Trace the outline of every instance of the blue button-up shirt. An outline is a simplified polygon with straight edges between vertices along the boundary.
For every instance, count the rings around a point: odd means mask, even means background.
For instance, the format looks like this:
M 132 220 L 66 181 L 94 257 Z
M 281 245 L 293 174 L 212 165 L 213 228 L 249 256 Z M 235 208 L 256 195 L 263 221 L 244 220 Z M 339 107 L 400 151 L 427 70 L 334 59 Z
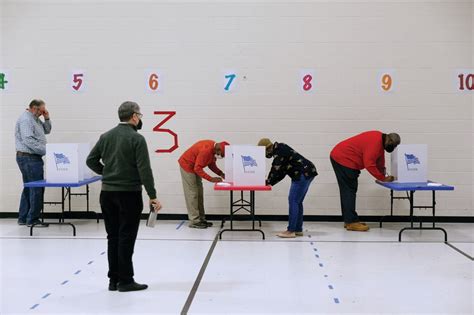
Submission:
M 16 123 L 15 130 L 15 136 L 16 150 L 20 152 L 35 154 L 43 156 L 46 154 L 46 136 L 44 135 L 51 133 L 51 123 L 49 119 L 43 122 L 37 117 L 29 111 L 25 111 L 19 118 Z

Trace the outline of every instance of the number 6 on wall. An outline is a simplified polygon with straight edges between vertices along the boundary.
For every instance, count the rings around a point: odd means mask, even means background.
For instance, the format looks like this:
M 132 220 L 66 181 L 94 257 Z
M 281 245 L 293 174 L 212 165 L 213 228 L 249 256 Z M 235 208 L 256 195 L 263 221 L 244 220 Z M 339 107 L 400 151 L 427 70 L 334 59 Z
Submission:
M 177 149 L 179 147 L 178 144 L 178 138 L 177 134 L 169 129 L 164 129 L 160 127 L 162 126 L 174 116 L 176 115 L 176 111 L 156 111 L 155 110 L 154 115 L 167 115 L 167 117 L 163 119 L 160 123 L 153 128 L 154 133 L 155 132 L 162 132 L 167 133 L 173 136 L 174 140 L 174 145 L 171 147 L 167 149 L 158 149 L 154 152 L 159 153 L 170 153 Z

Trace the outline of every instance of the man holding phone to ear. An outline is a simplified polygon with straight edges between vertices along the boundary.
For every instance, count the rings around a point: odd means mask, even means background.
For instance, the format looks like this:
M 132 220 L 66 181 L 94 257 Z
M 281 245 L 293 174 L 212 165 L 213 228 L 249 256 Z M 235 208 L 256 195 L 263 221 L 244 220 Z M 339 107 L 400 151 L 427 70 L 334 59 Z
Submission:
M 108 244 L 109 280 L 109 290 L 122 292 L 143 290 L 147 288 L 147 284 L 139 284 L 134 281 L 134 275 L 132 258 L 136 239 L 139 227 L 141 214 L 143 210 L 142 189 L 143 184 L 150 199 L 149 204 L 157 213 L 161 208 L 161 204 L 156 198 L 156 193 L 147 145 L 144 137 L 137 132 L 142 128 L 142 115 L 138 103 L 128 101 L 121 104 L 118 110 L 120 124 L 102 135 L 90 153 L 87 159 L 87 166 L 98 174 L 102 174 L 102 190 L 100 196 L 100 202 L 107 234 Z
M 43 100 L 36 99 L 31 101 L 28 108 L 19 118 L 16 123 L 15 130 L 16 160 L 22 175 L 23 183 L 35 181 L 44 179 L 44 163 L 42 158 L 46 153 L 46 135 L 51 132 L 51 124 L 50 117 Z M 48 225 L 42 223 L 39 218 L 43 203 L 44 188 L 24 188 L 20 200 L 18 224 L 30 226 L 34 224 L 37 227 L 43 227 Z M 44 122 L 39 118 L 44 116 Z

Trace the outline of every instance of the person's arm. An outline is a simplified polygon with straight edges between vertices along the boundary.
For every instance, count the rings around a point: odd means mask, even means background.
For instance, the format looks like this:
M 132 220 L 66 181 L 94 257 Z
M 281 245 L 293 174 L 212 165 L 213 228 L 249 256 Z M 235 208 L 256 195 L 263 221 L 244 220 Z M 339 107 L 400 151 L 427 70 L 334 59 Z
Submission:
M 50 119 L 49 112 L 45 109 L 42 115 L 44 116 L 45 122 L 41 122 L 45 134 L 50 134 L 52 128 Z
M 95 145 L 89 154 L 86 160 L 86 163 L 88 167 L 96 173 L 100 175 L 102 175 L 104 166 L 101 162 L 102 142 L 102 136 L 99 140 Z
M 20 122 L 20 130 L 22 141 L 23 144 L 30 149 L 33 153 L 41 155 L 45 155 L 46 153 L 46 148 L 44 144 L 35 136 L 34 131 L 35 126 L 33 124 L 35 123 L 31 120 L 24 120 Z
M 201 150 L 196 158 L 196 161 L 194 167 L 194 172 L 199 176 L 202 178 L 211 182 L 213 181 L 213 177 L 212 177 L 204 171 L 204 167 L 208 167 L 209 163 L 209 161 L 213 158 L 208 152 L 202 151 Z
M 143 137 L 139 137 L 136 146 L 135 155 L 137 164 L 137 168 L 139 173 L 140 179 L 145 188 L 150 200 L 156 199 L 156 192 L 153 175 L 150 163 L 149 154 L 147 146 L 146 141 Z
M 382 182 L 385 178 L 385 174 L 381 172 L 380 167 L 380 162 L 378 165 L 377 160 L 381 158 L 379 152 L 369 151 L 365 152 L 364 153 L 363 159 L 364 165 L 364 166 L 370 174 L 378 180 L 382 180 Z M 383 167 L 384 169 L 384 164 Z
M 209 165 L 209 169 L 210 169 L 217 175 L 223 177 L 224 175 L 223 171 L 217 166 L 216 161 L 214 161 Z

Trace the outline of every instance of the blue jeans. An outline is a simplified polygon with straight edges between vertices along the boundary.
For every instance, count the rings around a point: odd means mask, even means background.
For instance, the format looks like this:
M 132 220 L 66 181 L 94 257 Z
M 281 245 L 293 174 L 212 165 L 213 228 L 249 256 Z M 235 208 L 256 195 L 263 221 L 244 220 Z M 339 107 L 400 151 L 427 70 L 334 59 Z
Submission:
M 289 224 L 287 230 L 293 232 L 302 232 L 303 226 L 303 202 L 306 195 L 308 191 L 310 185 L 314 177 L 309 178 L 305 178 L 303 174 L 298 181 L 292 180 L 288 199 L 289 201 Z
M 39 219 L 43 203 L 44 188 L 24 188 L 21 196 L 19 210 L 19 222 L 25 222 L 29 224 L 38 219 Z M 17 163 L 22 174 L 23 183 L 40 180 L 44 179 L 43 169 L 44 163 L 40 156 L 17 156 L 16 159 Z

